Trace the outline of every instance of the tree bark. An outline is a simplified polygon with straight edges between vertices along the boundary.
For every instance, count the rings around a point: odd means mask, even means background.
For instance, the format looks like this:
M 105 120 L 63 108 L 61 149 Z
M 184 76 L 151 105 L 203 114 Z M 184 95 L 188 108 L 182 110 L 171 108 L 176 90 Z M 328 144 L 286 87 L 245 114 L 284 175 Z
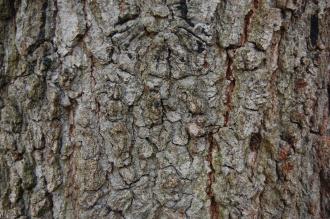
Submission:
M 74 0 L 0 0 L 0 218 L 73 218 L 264 218 L 330 218 L 330 103 L 330 0 Z

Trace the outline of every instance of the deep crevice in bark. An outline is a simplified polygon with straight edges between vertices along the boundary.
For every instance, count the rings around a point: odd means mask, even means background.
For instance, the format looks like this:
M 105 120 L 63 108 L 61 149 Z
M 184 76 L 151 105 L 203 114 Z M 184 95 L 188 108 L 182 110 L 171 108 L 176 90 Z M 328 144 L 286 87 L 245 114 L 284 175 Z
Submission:
M 207 137 L 208 139 L 209 147 L 208 152 L 207 159 L 209 163 L 210 171 L 208 174 L 208 179 L 207 194 L 210 199 L 210 213 L 211 219 L 220 219 L 220 213 L 219 209 L 220 205 L 219 204 L 216 200 L 212 186 L 215 180 L 216 175 L 215 169 L 213 165 L 213 154 L 215 150 L 219 150 L 219 147 L 217 143 L 214 139 L 213 137 L 213 133 L 209 133 Z

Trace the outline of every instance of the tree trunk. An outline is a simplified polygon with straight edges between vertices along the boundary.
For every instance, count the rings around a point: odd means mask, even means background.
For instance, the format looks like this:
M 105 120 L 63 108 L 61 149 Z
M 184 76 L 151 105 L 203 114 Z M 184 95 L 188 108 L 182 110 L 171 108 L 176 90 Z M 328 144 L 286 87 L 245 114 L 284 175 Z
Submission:
M 0 0 L 0 107 L 1 111 L 0 136 L 0 218 L 60 218 L 64 219 L 89 218 L 211 218 L 330 218 L 330 125 L 329 121 L 330 73 L 330 0 L 74 0 Z

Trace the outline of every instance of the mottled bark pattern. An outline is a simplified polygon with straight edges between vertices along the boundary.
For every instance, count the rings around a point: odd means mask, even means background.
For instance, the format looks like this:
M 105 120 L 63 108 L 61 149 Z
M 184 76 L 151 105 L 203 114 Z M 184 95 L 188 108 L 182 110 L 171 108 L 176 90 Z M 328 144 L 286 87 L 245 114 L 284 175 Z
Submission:
M 330 218 L 330 140 L 329 105 L 330 89 L 329 77 L 330 65 L 330 0 L 0 0 L 0 219 L 59 218 L 65 219 L 88 218 L 211 218 Z

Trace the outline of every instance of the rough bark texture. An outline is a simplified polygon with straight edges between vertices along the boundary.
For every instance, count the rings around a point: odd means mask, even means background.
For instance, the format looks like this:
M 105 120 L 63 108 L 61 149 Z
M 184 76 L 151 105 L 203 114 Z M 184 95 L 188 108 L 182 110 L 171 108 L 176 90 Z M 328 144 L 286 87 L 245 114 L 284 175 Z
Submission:
M 329 122 L 330 4 L 328 0 L 0 0 L 0 116 L 0 218 L 132 218 L 330 218 L 330 127 Z

